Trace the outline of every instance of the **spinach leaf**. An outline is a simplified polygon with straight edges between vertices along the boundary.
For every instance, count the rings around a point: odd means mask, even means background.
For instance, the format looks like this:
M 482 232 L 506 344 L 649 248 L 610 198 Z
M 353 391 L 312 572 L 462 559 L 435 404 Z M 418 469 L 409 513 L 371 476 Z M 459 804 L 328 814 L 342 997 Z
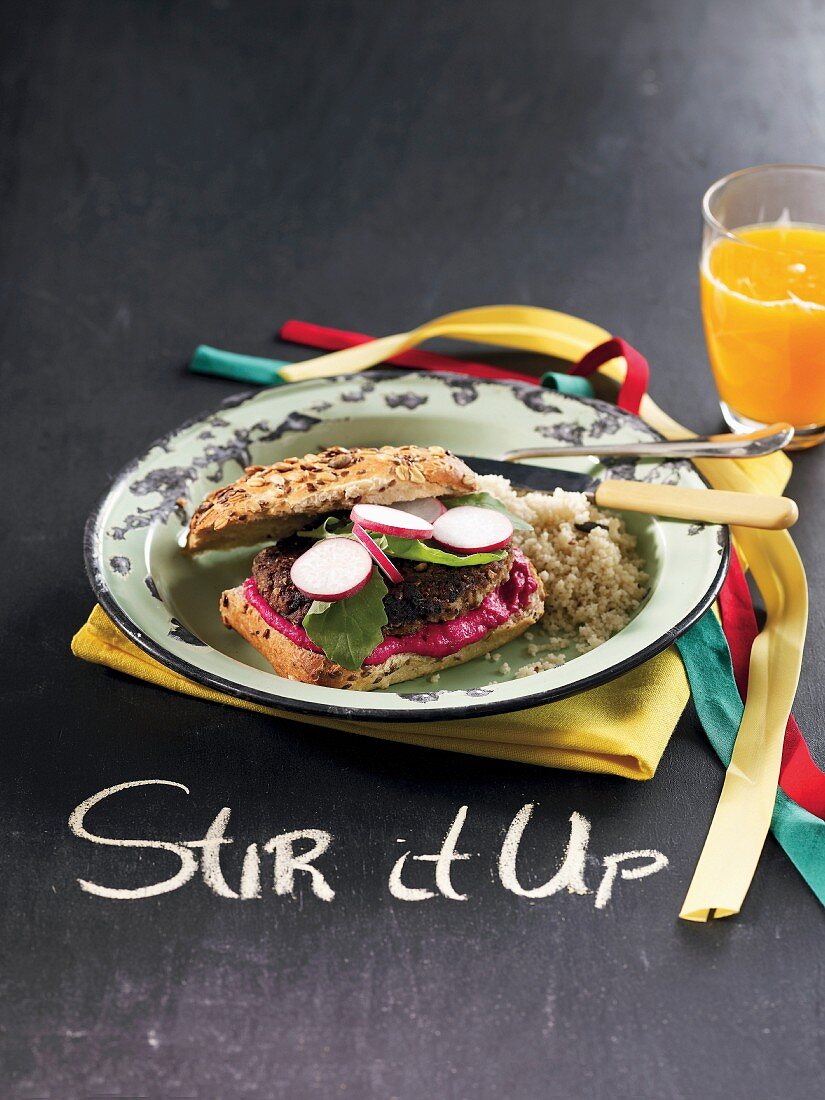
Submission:
M 354 670 L 358 668 L 383 639 L 382 627 L 389 622 L 382 601 L 389 590 L 375 567 L 366 586 L 357 593 L 344 599 L 332 602 L 314 601 L 303 621 L 302 625 L 311 640 L 322 649 L 329 659 L 347 669 Z
M 338 517 L 331 515 L 326 518 L 318 527 L 311 529 L 298 531 L 297 536 L 318 540 L 335 535 L 347 534 L 351 532 L 352 525 L 348 523 L 344 523 Z
M 425 542 L 386 535 L 376 532 L 368 532 L 379 547 L 392 557 L 454 567 L 481 565 L 502 559 L 506 554 L 506 550 L 465 555 L 458 555 L 445 551 Z M 302 537 L 318 539 L 351 534 L 352 524 L 343 522 L 331 515 L 320 525 L 314 529 L 298 532 Z
M 454 567 L 481 565 L 500 560 L 506 556 L 507 551 L 503 550 L 464 555 L 457 555 L 420 541 L 404 539 L 393 536 L 381 535 L 373 535 L 380 547 L 392 557 Z

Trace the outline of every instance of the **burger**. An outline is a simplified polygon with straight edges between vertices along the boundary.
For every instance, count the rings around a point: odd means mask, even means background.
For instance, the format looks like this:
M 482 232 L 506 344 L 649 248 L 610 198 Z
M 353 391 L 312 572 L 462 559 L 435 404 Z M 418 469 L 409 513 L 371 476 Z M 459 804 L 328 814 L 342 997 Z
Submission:
M 310 684 L 365 691 L 436 673 L 490 652 L 523 633 L 544 614 L 544 592 L 534 567 L 513 542 L 514 526 L 524 525 L 479 486 L 473 470 L 442 447 L 337 447 L 263 466 L 248 466 L 242 478 L 207 495 L 191 518 L 184 550 L 190 554 L 266 544 L 254 557 L 249 578 L 220 594 L 219 609 L 224 626 L 236 631 L 263 655 L 278 675 Z

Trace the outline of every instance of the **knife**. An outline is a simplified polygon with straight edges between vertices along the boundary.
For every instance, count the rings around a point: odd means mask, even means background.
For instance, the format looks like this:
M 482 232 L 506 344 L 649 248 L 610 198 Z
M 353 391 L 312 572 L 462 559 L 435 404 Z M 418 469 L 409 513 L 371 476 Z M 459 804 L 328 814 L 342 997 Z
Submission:
M 505 477 L 517 488 L 551 493 L 554 489 L 583 493 L 599 507 L 651 514 L 674 519 L 774 530 L 788 529 L 798 520 L 797 504 L 790 498 L 721 490 L 701 489 L 616 479 L 599 480 L 577 472 L 470 456 L 458 456 L 479 475 L 493 474 Z

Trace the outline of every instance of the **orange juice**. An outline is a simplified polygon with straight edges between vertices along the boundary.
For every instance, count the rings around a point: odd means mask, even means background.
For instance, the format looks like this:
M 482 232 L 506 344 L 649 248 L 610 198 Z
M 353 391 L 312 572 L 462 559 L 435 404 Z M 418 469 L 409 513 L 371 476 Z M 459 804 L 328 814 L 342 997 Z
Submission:
M 786 421 L 798 428 L 808 425 L 825 425 L 825 228 L 779 223 L 736 230 L 734 236 L 717 239 L 704 253 L 701 270 L 702 309 L 710 359 L 720 397 L 735 413 L 758 422 Z

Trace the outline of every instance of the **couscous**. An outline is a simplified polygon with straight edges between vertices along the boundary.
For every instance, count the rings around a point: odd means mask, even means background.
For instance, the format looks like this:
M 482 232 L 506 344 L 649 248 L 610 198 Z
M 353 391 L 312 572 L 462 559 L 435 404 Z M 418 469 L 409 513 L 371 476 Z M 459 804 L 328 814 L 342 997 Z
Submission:
M 593 649 L 624 628 L 633 616 L 645 594 L 648 578 L 637 550 L 635 537 L 626 531 L 621 517 L 600 512 L 584 494 L 557 489 L 553 494 L 535 492 L 517 493 L 504 477 L 487 476 L 480 479 L 480 487 L 501 501 L 510 511 L 534 527 L 532 532 L 515 531 L 514 540 L 535 566 L 545 587 L 545 615 L 526 636 L 526 655 L 534 659 L 516 672 L 519 677 L 562 664 L 570 647 L 581 653 Z

